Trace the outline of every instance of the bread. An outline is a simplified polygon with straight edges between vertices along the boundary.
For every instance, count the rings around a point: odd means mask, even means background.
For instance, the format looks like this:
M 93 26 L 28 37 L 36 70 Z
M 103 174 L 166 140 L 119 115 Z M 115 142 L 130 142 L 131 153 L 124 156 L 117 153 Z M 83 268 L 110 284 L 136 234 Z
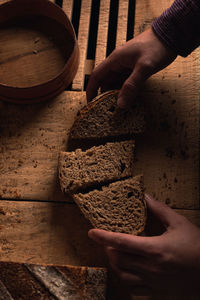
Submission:
M 117 101 L 118 91 L 111 91 L 104 93 L 97 97 L 79 112 L 79 116 L 77 117 L 72 127 L 70 134 L 70 139 L 83 139 L 100 138 L 120 136 L 131 136 L 135 134 L 140 133 L 144 131 L 144 114 L 140 106 L 136 106 L 130 109 L 126 110 L 117 107 Z
M 106 290 L 107 274 L 106 269 L 102 268 L 77 267 L 67 266 L 44 266 L 40 265 L 0 262 L 0 299 L 5 300 L 56 300 L 106 300 Z
M 102 229 L 115 232 L 119 232 L 133 234 L 137 235 L 143 231 L 145 226 L 146 218 L 146 209 L 144 199 L 143 177 L 139 175 L 135 177 L 115 182 L 103 187 L 99 190 L 94 190 L 86 194 L 80 193 L 73 195 L 75 201 L 80 208 L 85 217 L 88 219 L 95 228 Z
M 59 156 L 59 162 L 58 164 L 60 184 L 63 192 L 74 192 L 80 189 L 84 189 L 101 183 L 113 181 L 126 177 L 131 176 L 132 174 L 133 159 L 134 141 L 130 140 L 131 141 L 127 141 L 112 143 L 106 143 L 105 145 L 95 146 L 85 151 L 78 150 L 71 152 L 61 152 Z

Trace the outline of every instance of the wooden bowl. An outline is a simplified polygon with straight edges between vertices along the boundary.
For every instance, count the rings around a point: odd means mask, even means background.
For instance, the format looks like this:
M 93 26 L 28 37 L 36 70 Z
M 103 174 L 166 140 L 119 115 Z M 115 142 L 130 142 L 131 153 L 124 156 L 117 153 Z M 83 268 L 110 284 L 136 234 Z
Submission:
M 60 7 L 53 3 L 47 0 L 14 0 L 0 5 L 0 100 L 18 103 L 31 103 L 40 102 L 55 97 L 65 89 L 72 81 L 78 69 L 79 57 L 79 51 L 74 29 L 69 19 Z

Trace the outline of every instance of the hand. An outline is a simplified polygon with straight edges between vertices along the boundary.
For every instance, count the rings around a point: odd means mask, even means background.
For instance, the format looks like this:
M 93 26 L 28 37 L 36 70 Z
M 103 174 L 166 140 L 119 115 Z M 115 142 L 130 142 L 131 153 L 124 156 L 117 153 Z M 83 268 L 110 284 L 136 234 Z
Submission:
M 118 105 L 123 108 L 130 106 L 132 102 L 147 79 L 153 74 L 164 68 L 172 62 L 177 56 L 159 40 L 151 28 L 116 49 L 100 64 L 96 67 L 91 75 L 87 88 L 87 98 L 89 102 L 97 95 L 97 91 L 100 86 L 103 91 L 114 89 L 121 89 L 118 99 Z
M 199 282 L 200 274 L 200 229 L 191 223 L 184 217 L 178 214 L 166 205 L 154 200 L 150 196 L 146 196 L 147 205 L 150 210 L 162 223 L 165 226 L 166 230 L 162 235 L 150 237 L 136 236 L 133 235 L 109 232 L 103 230 L 93 229 L 89 231 L 89 237 L 106 248 L 106 252 L 108 256 L 111 267 L 117 272 L 121 279 L 134 288 L 142 285 L 157 293 L 173 294 L 196 295 L 200 294 L 200 286 Z

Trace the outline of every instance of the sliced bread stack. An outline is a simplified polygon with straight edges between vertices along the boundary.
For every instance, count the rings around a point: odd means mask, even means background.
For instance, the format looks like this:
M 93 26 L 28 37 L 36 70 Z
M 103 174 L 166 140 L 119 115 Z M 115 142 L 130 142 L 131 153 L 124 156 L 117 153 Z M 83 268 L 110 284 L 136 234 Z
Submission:
M 144 229 L 146 220 L 146 211 L 144 199 L 144 195 L 143 180 L 142 176 L 133 177 L 134 149 L 135 144 L 133 138 L 134 134 L 142 132 L 144 128 L 144 115 L 138 107 L 127 110 L 122 110 L 117 107 L 117 91 L 111 91 L 101 95 L 96 98 L 84 108 L 80 112 L 72 127 L 68 144 L 69 148 L 71 143 L 75 140 L 79 140 L 82 146 L 89 138 L 95 145 L 84 151 L 80 149 L 76 149 L 70 152 L 61 152 L 59 158 L 59 176 L 61 188 L 64 193 L 69 193 L 73 194 L 73 198 L 85 216 L 95 228 L 126 233 L 137 234 L 141 233 Z M 96 146 L 96 140 L 100 140 L 100 145 Z

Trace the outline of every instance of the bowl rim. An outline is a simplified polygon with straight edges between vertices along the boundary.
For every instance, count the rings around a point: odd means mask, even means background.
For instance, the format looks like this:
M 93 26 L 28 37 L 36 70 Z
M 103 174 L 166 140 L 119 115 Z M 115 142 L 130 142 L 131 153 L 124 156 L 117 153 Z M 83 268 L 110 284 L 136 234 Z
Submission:
M 77 64 L 75 67 L 76 70 L 73 73 L 72 80 L 71 78 L 69 84 L 71 83 L 77 71 L 79 63 L 79 50 L 78 43 L 75 32 L 74 28 L 70 20 L 61 7 L 54 3 L 48 0 L 11 0 L 0 5 L 0 10 L 7 8 L 12 9 L 16 7 L 17 4 L 18 8 L 21 4 L 21 9 L 19 9 L 22 14 L 16 14 L 14 17 L 27 16 L 26 12 L 22 6 L 24 4 L 29 5 L 29 10 L 31 5 L 35 5 L 40 4 L 44 7 L 47 7 L 54 10 L 55 14 L 56 13 L 54 18 L 40 10 L 38 14 L 34 13 L 30 15 L 35 16 L 45 16 L 56 21 L 64 26 L 71 36 L 73 40 L 73 47 L 70 55 L 64 65 L 59 72 L 50 79 L 40 84 L 36 84 L 25 87 L 14 86 L 5 84 L 0 82 L 0 100 L 3 100 L 5 97 L 5 101 L 14 102 L 12 101 L 18 98 L 8 95 L 8 94 L 16 92 L 17 94 L 16 96 L 21 98 L 20 102 L 25 102 L 21 99 L 27 100 L 33 97 L 28 93 L 32 94 L 37 91 L 39 91 L 51 86 L 57 84 L 57 89 L 60 89 L 59 82 L 61 86 L 63 82 L 64 84 L 64 79 L 68 70 L 69 65 L 71 65 L 74 60 L 77 60 Z M 4 23 L 7 20 L 11 20 L 14 18 L 7 16 L 9 17 L 0 23 Z M 37 96 L 38 97 L 45 97 L 45 95 Z M 1 94 L 2 90 L 4 95 Z

